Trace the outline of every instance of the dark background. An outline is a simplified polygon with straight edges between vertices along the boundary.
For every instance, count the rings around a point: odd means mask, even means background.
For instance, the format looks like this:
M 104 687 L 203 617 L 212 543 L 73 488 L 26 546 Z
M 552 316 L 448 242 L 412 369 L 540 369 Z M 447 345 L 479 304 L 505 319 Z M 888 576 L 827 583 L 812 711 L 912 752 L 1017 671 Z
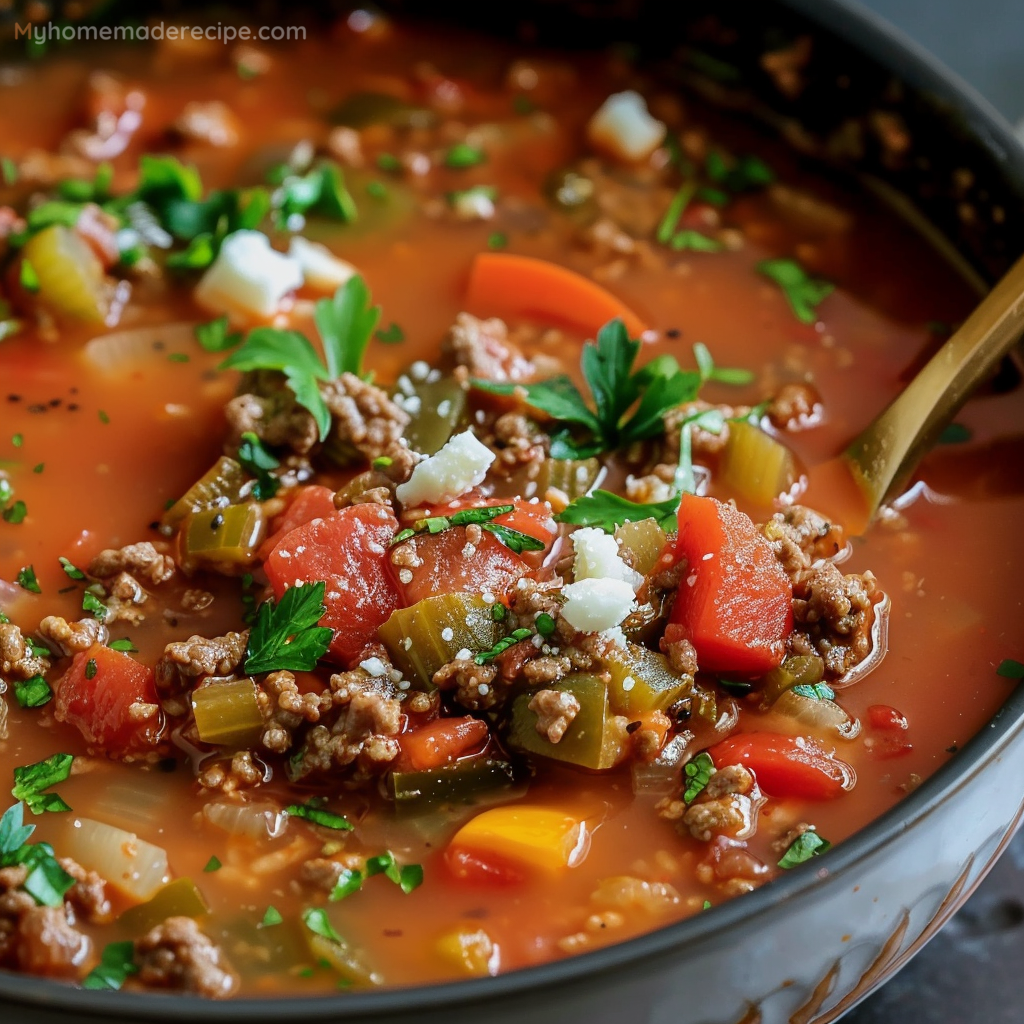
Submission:
M 987 880 L 946 928 L 899 975 L 843 1019 L 844 1024 L 1021 1024 L 1024 1020 L 1024 831 L 1020 833 Z M 1024 0 L 860 0 L 867 7 L 894 24 L 976 88 L 1014 125 L 1024 123 Z

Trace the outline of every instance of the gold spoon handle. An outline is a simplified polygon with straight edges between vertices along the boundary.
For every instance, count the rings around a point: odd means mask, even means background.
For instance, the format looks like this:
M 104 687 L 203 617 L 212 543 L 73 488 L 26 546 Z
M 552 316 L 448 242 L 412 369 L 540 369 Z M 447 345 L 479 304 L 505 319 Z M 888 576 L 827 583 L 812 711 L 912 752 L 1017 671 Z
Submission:
M 1020 258 L 894 401 L 848 447 L 843 456 L 870 507 L 866 510 L 869 519 L 884 501 L 895 497 L 927 450 L 977 386 L 1024 333 L 1024 256 Z

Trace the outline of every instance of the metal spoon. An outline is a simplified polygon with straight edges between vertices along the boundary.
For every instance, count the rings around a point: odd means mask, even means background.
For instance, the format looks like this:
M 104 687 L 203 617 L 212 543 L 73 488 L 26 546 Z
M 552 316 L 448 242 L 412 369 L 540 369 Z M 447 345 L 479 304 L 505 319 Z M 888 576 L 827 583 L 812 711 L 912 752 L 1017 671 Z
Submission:
M 897 498 L 919 461 L 977 386 L 1024 333 L 1024 259 L 1023 255 L 889 406 L 836 458 L 809 470 L 807 490 L 800 501 L 828 513 L 836 512 L 850 536 L 862 534 L 882 504 Z

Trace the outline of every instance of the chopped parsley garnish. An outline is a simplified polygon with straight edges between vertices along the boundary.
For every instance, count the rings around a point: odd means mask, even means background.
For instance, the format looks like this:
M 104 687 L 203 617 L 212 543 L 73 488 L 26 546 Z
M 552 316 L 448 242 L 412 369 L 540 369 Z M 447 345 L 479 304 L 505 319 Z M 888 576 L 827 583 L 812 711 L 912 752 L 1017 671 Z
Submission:
M 1004 659 L 999 665 L 996 670 L 996 674 L 1004 678 L 1016 680 L 1024 679 L 1024 665 L 1019 661 L 1012 659 Z
M 339 901 L 356 892 L 361 888 L 364 877 L 362 872 L 352 869 L 343 869 L 328 898 L 333 902 Z
M 405 334 L 401 327 L 395 323 L 391 323 L 387 328 L 381 329 L 377 329 L 374 333 L 375 340 L 385 344 L 394 344 L 399 343 L 405 340 Z
M 194 329 L 194 335 L 198 343 L 204 350 L 215 353 L 225 351 L 241 343 L 242 339 L 242 332 L 229 332 L 229 318 L 225 315 L 217 319 L 203 324 L 197 325 Z
M 175 363 L 187 363 L 191 360 L 187 353 L 176 352 L 172 352 L 167 355 L 168 361 Z
M 203 873 L 212 873 L 220 870 L 223 865 L 219 858 L 212 854 L 211 856 L 203 868 Z
M 302 921 L 311 933 L 337 943 L 342 943 L 343 939 L 330 922 L 326 912 L 323 908 L 314 907 L 303 910 Z
M 97 663 L 95 659 L 90 658 L 86 663 L 84 671 L 84 675 L 87 680 L 91 680 L 97 675 L 98 669 Z
M 662 529 L 671 529 L 675 527 L 679 498 L 675 497 L 656 503 L 635 503 L 615 493 L 602 490 L 597 490 L 575 500 L 554 518 L 558 521 L 574 525 L 598 527 L 608 533 L 613 533 L 616 528 L 626 523 L 654 519 Z
M 86 574 L 69 560 L 65 556 L 60 556 L 58 560 L 64 572 L 70 579 L 78 581 L 86 579 Z
M 487 155 L 480 149 L 465 143 L 457 143 L 450 148 L 445 155 L 444 162 L 447 167 L 455 169 L 469 168 L 484 163 Z
M 249 333 L 244 343 L 220 365 L 220 369 L 236 369 L 246 372 L 256 370 L 276 370 L 282 372 L 298 403 L 311 413 L 318 426 L 320 441 L 325 440 L 330 430 L 330 413 L 320 394 L 318 383 L 336 378 L 343 372 L 361 374 L 363 357 L 380 315 L 379 307 L 369 307 L 369 292 L 361 276 L 355 275 L 339 287 L 332 299 L 321 299 L 316 304 L 314 317 L 323 345 L 326 363 L 319 356 L 307 338 L 298 332 L 259 326 Z
M 124 653 L 137 653 L 138 649 L 128 637 L 114 640 L 109 643 L 109 648 L 116 651 Z
M 476 664 L 482 665 L 498 656 L 513 645 L 532 636 L 532 632 L 527 627 L 516 628 L 513 633 L 499 641 L 489 650 L 476 654 L 473 659 Z
M 0 177 L 5 185 L 14 185 L 18 179 L 18 166 L 14 160 L 8 157 L 0 158 Z
M 815 683 L 813 684 L 800 684 L 792 687 L 792 692 L 805 697 L 816 700 L 830 700 L 834 699 L 835 695 L 834 691 L 825 683 Z
M 971 440 L 972 436 L 971 430 L 966 426 L 962 424 L 953 422 L 947 425 L 942 431 L 938 439 L 938 444 L 956 444 L 965 443 Z
M 715 364 L 711 353 L 703 343 L 698 342 L 693 345 L 693 351 L 702 383 L 710 381 L 725 384 L 741 386 L 751 383 L 755 378 L 754 372 L 746 368 L 730 367 L 719 367 Z
M 383 182 L 372 180 L 366 184 L 365 189 L 368 195 L 375 200 L 382 201 L 386 200 L 390 194 L 388 188 Z
M 325 810 L 322 806 L 323 800 L 315 798 L 303 804 L 293 804 L 286 807 L 286 811 L 290 816 L 297 817 L 323 827 L 341 831 L 350 831 L 353 827 L 345 817 Z
M 72 754 L 58 753 L 39 762 L 14 768 L 15 785 L 12 789 L 12 795 L 23 802 L 35 815 L 47 811 L 68 811 L 72 809 L 56 794 L 43 791 L 69 778 L 73 758 Z
M 704 912 L 712 908 L 712 904 L 710 900 L 705 899 L 703 902 L 702 909 Z
M 365 863 L 364 871 L 344 869 L 328 898 L 334 903 L 358 891 L 366 879 L 378 874 L 382 874 L 408 894 L 421 885 L 423 880 L 423 867 L 418 864 L 399 865 L 390 850 L 368 858 Z
M 614 319 L 599 329 L 596 344 L 589 342 L 582 347 L 581 366 L 595 403 L 592 410 L 569 376 L 560 375 L 541 382 L 500 384 L 477 379 L 472 382 L 474 387 L 495 394 L 510 395 L 525 391 L 527 403 L 559 421 L 576 426 L 576 433 L 568 427 L 552 437 L 551 456 L 560 459 L 580 459 L 658 435 L 663 429 L 663 415 L 673 407 L 696 398 L 702 380 L 698 371 L 682 371 L 674 358 L 669 356 L 655 360 L 634 373 L 633 366 L 642 343 L 630 339 L 622 320 Z
M 82 610 L 91 615 L 101 622 L 105 620 L 109 612 L 108 608 L 101 598 L 91 590 L 87 590 L 83 593 L 82 602 Z
M 814 324 L 817 319 L 816 307 L 829 295 L 834 291 L 835 286 L 830 282 L 810 277 L 796 260 L 785 258 L 763 260 L 757 264 L 757 271 L 778 285 L 782 290 L 794 314 L 801 323 Z
M 24 440 L 22 433 L 15 433 L 11 438 L 11 442 L 12 446 L 18 448 L 22 447 Z
M 35 269 L 28 259 L 22 259 L 20 270 L 19 282 L 21 286 L 26 291 L 33 294 L 38 292 L 40 288 L 40 283 L 38 275 Z
M 33 467 L 32 472 L 35 474 L 40 474 L 44 471 L 45 467 L 45 463 L 38 463 Z
M 513 512 L 516 507 L 512 504 L 463 509 L 448 516 L 431 517 L 416 521 L 413 527 L 399 531 L 392 540 L 392 546 L 408 540 L 419 534 L 436 534 L 451 528 L 476 524 L 494 536 L 503 544 L 515 553 L 544 550 L 545 546 L 543 542 L 529 535 L 500 524 L 494 523 L 494 519 Z
M 670 247 L 678 251 L 685 250 L 701 252 L 720 252 L 724 247 L 723 243 L 698 231 L 691 229 L 686 229 L 675 233 L 670 240 Z
M 16 525 L 21 524 L 27 516 L 27 504 L 22 500 L 18 499 L 2 511 L 2 516 L 3 520 L 11 524 Z
M 14 489 L 9 480 L 5 476 L 0 476 L 0 504 L 5 504 L 12 499 L 15 493 Z
M 698 189 L 696 193 L 697 198 L 715 207 L 723 207 L 729 204 L 729 195 L 724 191 L 720 189 L 705 186 Z
M 686 182 L 677 191 L 669 205 L 656 231 L 656 237 L 659 242 L 667 244 L 672 240 L 679 220 L 696 191 L 696 185 L 692 182 Z
M 272 905 L 269 904 L 260 923 L 261 927 L 273 927 L 282 924 L 284 919 L 280 912 Z
M 732 193 L 739 193 L 752 190 L 770 184 L 776 180 L 775 172 L 761 159 L 752 155 L 743 156 L 730 165 L 718 150 L 708 153 L 705 163 L 705 172 L 711 181 Z
M 270 600 L 264 601 L 259 607 L 251 630 L 246 652 L 245 673 L 255 675 L 278 670 L 311 671 L 326 652 L 333 636 L 333 629 L 317 625 L 327 609 L 323 602 L 326 586 L 323 581 L 289 587 L 276 604 Z
M 265 501 L 275 496 L 281 483 L 270 471 L 278 467 L 281 463 L 264 445 L 260 438 L 255 433 L 248 431 L 242 434 L 238 452 L 238 460 L 245 469 L 257 479 L 253 489 L 253 496 L 259 501 Z
M 31 564 L 21 568 L 16 577 L 16 583 L 25 590 L 37 594 L 43 593 L 36 577 L 34 568 Z
M 93 990 L 120 990 L 129 975 L 137 973 L 138 968 L 134 961 L 134 943 L 130 940 L 108 944 L 103 948 L 100 962 L 82 981 L 83 988 Z
M 402 170 L 402 163 L 397 157 L 390 153 L 385 152 L 378 155 L 376 162 L 378 168 L 383 171 L 390 172 L 396 172 Z
M 508 236 L 503 232 L 493 232 L 488 236 L 487 243 L 488 249 L 493 250 L 504 249 L 508 244 Z
M 22 708 L 34 708 L 44 706 L 53 698 L 53 692 L 47 680 L 41 675 L 36 675 L 26 680 L 18 680 L 14 682 L 14 691 L 17 702 Z
M 797 866 L 825 852 L 831 848 L 831 843 L 820 835 L 812 828 L 801 833 L 789 846 L 778 863 L 779 867 L 787 870 Z
M 704 750 L 686 763 L 683 770 L 684 779 L 686 786 L 683 796 L 685 802 L 688 806 L 702 792 L 715 772 L 715 768 L 712 757 Z
M 315 214 L 345 223 L 353 222 L 359 217 L 355 202 L 347 188 L 341 168 L 331 161 L 323 161 L 304 174 L 292 173 L 285 175 L 271 197 L 271 201 L 279 227 L 291 230 L 302 229 L 307 214 Z
M 104 410 L 100 409 L 98 412 L 98 417 L 101 423 L 107 426 L 110 422 L 110 417 Z

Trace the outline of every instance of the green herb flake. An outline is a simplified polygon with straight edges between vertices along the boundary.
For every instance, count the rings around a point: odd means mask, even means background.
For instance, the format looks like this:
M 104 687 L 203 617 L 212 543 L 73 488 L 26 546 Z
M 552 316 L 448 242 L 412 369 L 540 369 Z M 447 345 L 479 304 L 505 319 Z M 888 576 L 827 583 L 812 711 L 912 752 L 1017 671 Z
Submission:
M 56 860 L 51 849 L 45 844 L 36 844 L 29 847 L 29 856 L 21 861 L 29 868 L 29 873 L 21 887 L 34 898 L 38 904 L 53 907 L 62 906 L 65 893 L 74 885 L 75 880 Z M 62 806 L 46 806 L 42 810 L 71 810 L 66 804 Z M 60 804 L 59 798 L 55 798 Z
M 95 659 L 90 658 L 86 663 L 84 671 L 85 678 L 88 680 L 92 680 L 97 675 L 98 667 Z
M 954 422 L 947 425 L 942 431 L 938 439 L 938 444 L 958 444 L 965 443 L 971 440 L 972 434 L 971 429 L 962 424 Z
M 138 653 L 138 649 L 134 644 L 131 639 L 127 637 L 111 641 L 108 645 L 110 649 L 123 653 Z
M 795 316 L 800 322 L 810 325 L 815 323 L 818 318 L 816 307 L 835 290 L 835 285 L 823 280 L 811 278 L 795 260 L 786 258 L 763 260 L 757 264 L 757 271 L 779 286 L 782 290 Z
M 265 446 L 259 437 L 250 430 L 242 434 L 237 456 L 239 463 L 257 479 L 252 492 L 257 501 L 266 501 L 275 496 L 280 486 L 280 480 L 272 474 L 271 470 L 279 467 L 280 462 Z
M 333 926 L 330 921 L 325 910 L 319 907 L 311 907 L 304 910 L 302 914 L 302 920 L 309 931 L 316 935 L 336 943 L 342 943 L 343 939 Z
M 18 800 L 23 800 L 28 808 L 36 814 L 46 811 L 68 811 L 72 809 L 57 795 L 44 793 L 46 789 L 66 780 L 69 776 L 74 756 L 66 753 L 57 753 L 39 762 L 14 768 L 15 785 L 12 789 L 12 795 Z
M 498 250 L 506 248 L 509 244 L 509 240 L 507 234 L 503 232 L 493 232 L 488 236 L 487 243 L 488 250 Z
M 515 644 L 533 635 L 528 628 L 522 627 L 516 629 L 511 635 L 500 640 L 490 650 L 479 653 L 474 656 L 474 662 L 479 665 L 483 665 L 497 657 L 506 650 Z
M 293 804 L 286 807 L 286 812 L 291 816 L 303 819 L 319 826 L 340 831 L 351 831 L 353 827 L 349 821 L 341 815 L 333 813 L 323 809 L 321 801 L 314 799 L 304 804 Z
M 801 833 L 789 846 L 778 863 L 779 867 L 786 870 L 790 869 L 828 851 L 832 844 L 821 836 L 812 828 Z
M 202 869 L 204 873 L 212 873 L 220 870 L 223 865 L 219 858 L 215 855 L 211 855 L 204 867 Z
M 32 593 L 41 594 L 42 590 L 38 582 L 33 565 L 30 564 L 23 567 L 18 571 L 15 582 L 23 589 Z
M 636 503 L 614 493 L 598 489 L 591 494 L 580 497 L 555 516 L 556 521 L 573 525 L 597 527 L 611 534 L 621 525 L 653 519 L 665 530 L 676 528 L 676 517 L 679 505 L 679 497 L 673 497 L 657 503 Z
M 15 433 L 11 438 L 11 442 L 12 446 L 16 448 L 20 448 L 23 446 L 24 440 L 23 434 L 19 433 Z
M 390 193 L 388 188 L 383 182 L 372 180 L 365 185 L 366 193 L 372 198 L 378 201 L 383 201 L 389 198 Z
M 36 675 L 26 680 L 18 680 L 14 682 L 14 691 L 17 702 L 23 708 L 36 708 L 46 705 L 53 697 L 53 692 L 47 680 L 41 675 Z
M 40 283 L 38 275 L 35 269 L 29 260 L 23 258 L 21 262 L 19 281 L 20 285 L 26 291 L 33 294 L 38 293 L 40 287 Z
M 396 323 L 392 322 L 387 328 L 374 330 L 374 339 L 384 344 L 395 344 L 405 341 L 405 334 L 402 328 Z
M 259 926 L 265 928 L 277 926 L 283 923 L 283 915 L 272 905 L 268 905 Z
M 996 669 L 996 674 L 1001 677 L 1014 680 L 1020 680 L 1024 679 L 1024 665 L 1019 661 L 1012 659 L 1004 659 Z
M 445 155 L 444 162 L 447 167 L 455 169 L 461 169 L 470 168 L 486 162 L 486 154 L 480 149 L 465 143 L 457 143 L 449 149 Z
M 194 335 L 199 345 L 206 351 L 216 353 L 226 351 L 240 344 L 242 340 L 242 332 L 229 332 L 229 320 L 226 315 L 206 323 L 196 325 L 194 329 Z
M 17 862 L 17 856 L 35 830 L 35 825 L 23 825 L 24 804 L 20 801 L 7 809 L 0 819 L 0 864 L 7 867 Z
M 348 897 L 361 889 L 364 877 L 362 872 L 354 869 L 342 869 L 338 879 L 331 891 L 328 898 L 332 902 L 337 902 Z
M 98 417 L 101 423 L 107 426 L 110 422 L 110 417 L 104 410 L 100 409 L 98 412 Z
M 130 975 L 137 973 L 138 967 L 134 961 L 134 943 L 130 940 L 108 944 L 103 949 L 100 962 L 82 981 L 83 988 L 90 990 L 119 990 Z
M 247 674 L 256 675 L 276 670 L 311 671 L 326 652 L 333 636 L 333 629 L 317 625 L 327 609 L 323 602 L 326 586 L 323 581 L 288 588 L 277 603 L 265 600 L 259 607 L 250 634 L 246 653 L 245 670 Z
M 674 236 L 678 222 L 695 193 L 697 187 L 691 182 L 687 182 L 680 187 L 673 197 L 656 231 L 656 240 L 663 244 L 668 244 Z
M 107 606 L 99 596 L 91 590 L 87 590 L 83 593 L 82 600 L 82 610 L 91 615 L 99 621 L 104 621 L 109 613 Z
M 684 801 L 687 805 L 691 804 L 703 790 L 715 772 L 715 768 L 712 757 L 704 750 L 686 763 L 683 771 L 686 787 L 683 795 Z
M 423 870 L 421 865 L 415 864 L 400 866 L 391 851 L 385 851 L 385 853 L 368 858 L 365 865 L 366 876 L 370 877 L 376 874 L 382 874 L 401 888 L 404 893 L 408 894 L 421 885 L 423 880 Z
M 381 170 L 387 172 L 398 172 L 402 170 L 402 163 L 396 156 L 388 152 L 385 152 L 378 155 L 376 162 L 377 167 Z
M 670 246 L 673 250 L 680 251 L 684 250 L 713 253 L 722 251 L 725 247 L 721 242 L 696 230 L 688 229 L 677 232 L 673 235 L 670 242 Z
M 4 521 L 13 525 L 18 525 L 22 523 L 27 515 L 27 504 L 22 500 L 18 499 L 2 511 L 2 517 Z
M 167 361 L 174 363 L 188 363 L 190 360 L 188 353 L 172 352 L 167 355 Z
M 712 904 L 710 900 L 705 899 L 703 902 L 702 909 L 704 911 L 710 910 L 712 908 Z
M 32 472 L 35 474 L 40 474 L 44 471 L 45 467 L 45 463 L 38 463 L 33 467 Z
M 0 177 L 5 185 L 10 186 L 16 184 L 19 175 L 17 163 L 11 158 L 5 157 L 0 160 Z
M 78 581 L 86 579 L 85 573 L 64 556 L 59 556 L 58 560 L 64 572 L 70 579 Z
M 384 470 L 393 465 L 393 458 L 386 456 L 379 456 L 371 461 L 371 468 L 377 470 Z

